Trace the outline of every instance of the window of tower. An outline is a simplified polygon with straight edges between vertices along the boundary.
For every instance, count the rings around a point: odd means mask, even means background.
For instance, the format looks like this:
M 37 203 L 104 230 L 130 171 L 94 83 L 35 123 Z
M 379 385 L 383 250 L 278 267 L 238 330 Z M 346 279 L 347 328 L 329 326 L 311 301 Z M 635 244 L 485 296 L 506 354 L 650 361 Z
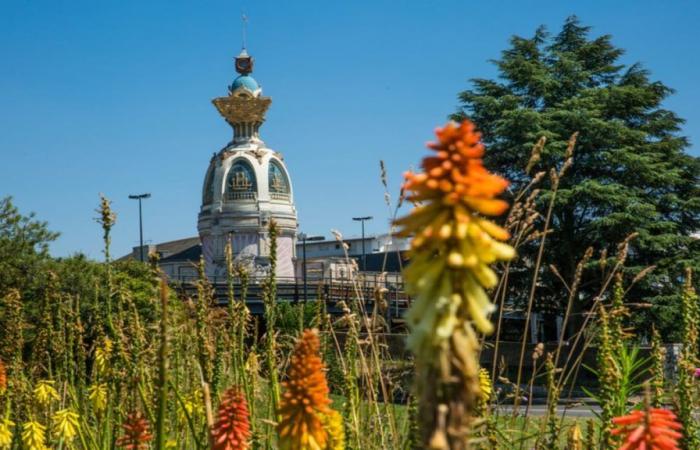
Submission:
M 289 201 L 290 197 L 289 183 L 286 174 L 277 161 L 271 160 L 269 165 L 268 176 L 268 187 L 271 199 L 276 200 L 282 200 Z
M 245 160 L 237 160 L 232 166 L 228 174 L 226 186 L 227 193 L 226 195 L 228 200 L 253 200 L 257 199 L 257 189 L 255 176 L 252 168 Z
M 212 163 L 209 168 L 206 175 L 205 180 L 203 191 L 203 204 L 206 205 L 213 203 L 214 191 L 214 181 L 215 167 Z

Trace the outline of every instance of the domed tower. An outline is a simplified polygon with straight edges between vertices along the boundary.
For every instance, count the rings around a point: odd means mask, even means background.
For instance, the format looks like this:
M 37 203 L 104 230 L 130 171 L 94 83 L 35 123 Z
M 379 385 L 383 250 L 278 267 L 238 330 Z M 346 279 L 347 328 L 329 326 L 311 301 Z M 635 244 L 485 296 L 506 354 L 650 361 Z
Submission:
M 259 129 L 265 119 L 265 114 L 272 100 L 262 95 L 262 89 L 252 76 L 254 59 L 244 49 L 235 60 L 235 67 L 239 75 L 229 87 L 228 96 L 213 99 L 214 106 L 233 129 L 233 140 L 212 158 L 205 176 L 201 208 L 198 220 L 198 228 L 208 275 L 217 277 L 225 275 L 225 247 L 227 240 L 231 239 L 234 255 L 237 259 L 246 261 L 257 275 L 263 275 L 269 265 L 270 240 L 268 234 L 269 221 L 274 219 L 278 226 L 277 277 L 293 277 L 297 226 L 297 216 L 293 201 L 292 187 L 282 154 L 266 147 L 259 134 Z

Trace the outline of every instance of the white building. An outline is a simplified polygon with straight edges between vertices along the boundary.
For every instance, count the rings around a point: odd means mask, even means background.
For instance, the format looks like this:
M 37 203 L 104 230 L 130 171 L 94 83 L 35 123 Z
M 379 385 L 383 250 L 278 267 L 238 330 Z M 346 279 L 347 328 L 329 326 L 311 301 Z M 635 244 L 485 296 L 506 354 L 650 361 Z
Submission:
M 408 239 L 392 236 L 388 234 L 365 236 L 364 243 L 364 253 L 368 255 L 380 253 L 387 253 L 400 251 L 405 251 L 409 249 L 410 243 Z M 313 241 L 306 241 L 306 255 L 307 259 L 323 258 L 330 257 L 345 257 L 345 252 L 341 243 L 334 239 L 329 240 Z M 343 242 L 347 247 L 347 254 L 351 257 L 360 257 L 363 253 L 362 245 L 363 241 L 361 237 L 343 238 Z M 301 257 L 303 249 L 301 241 L 297 241 L 297 254 Z
M 262 89 L 252 76 L 253 60 L 244 49 L 235 61 L 238 76 L 229 88 L 229 95 L 212 100 L 214 105 L 233 130 L 233 140 L 212 157 L 204 181 L 201 207 L 198 220 L 198 229 L 208 275 L 214 277 L 225 276 L 225 245 L 230 238 L 235 258 L 248 262 L 254 274 L 263 275 L 269 265 L 270 240 L 268 234 L 268 227 L 271 220 L 275 221 L 278 227 L 277 246 L 277 277 L 294 277 L 295 244 L 297 229 L 297 216 L 293 201 L 292 185 L 281 154 L 267 147 L 260 137 L 259 129 L 265 119 L 265 114 L 271 102 L 271 98 L 262 96 Z

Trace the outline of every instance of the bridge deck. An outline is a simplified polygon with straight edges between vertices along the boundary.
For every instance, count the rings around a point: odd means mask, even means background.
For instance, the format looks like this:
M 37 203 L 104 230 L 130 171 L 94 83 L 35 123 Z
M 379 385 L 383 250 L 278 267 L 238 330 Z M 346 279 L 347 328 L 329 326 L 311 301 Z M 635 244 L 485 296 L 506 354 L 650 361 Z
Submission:
M 404 314 L 410 304 L 411 299 L 404 291 L 402 286 L 393 283 L 379 282 L 374 280 L 362 283 L 352 283 L 330 280 L 318 280 L 308 281 L 305 287 L 303 281 L 282 279 L 277 281 L 277 302 L 289 302 L 294 304 L 306 301 L 325 301 L 327 310 L 330 314 L 339 315 L 342 311 L 338 304 L 342 302 L 349 304 L 356 299 L 362 300 L 367 311 L 373 311 L 377 289 L 382 289 L 384 299 L 388 307 L 385 314 L 387 319 L 392 323 L 401 323 Z M 263 314 L 263 285 L 260 280 L 252 280 L 248 285 L 247 293 L 245 301 L 252 314 L 259 315 Z M 215 303 L 225 306 L 228 302 L 228 283 L 221 280 L 212 280 L 211 284 L 214 292 Z M 196 297 L 196 280 L 179 280 L 175 282 L 178 292 L 189 297 Z M 243 294 L 241 283 L 236 280 L 234 284 L 234 298 L 240 299 Z

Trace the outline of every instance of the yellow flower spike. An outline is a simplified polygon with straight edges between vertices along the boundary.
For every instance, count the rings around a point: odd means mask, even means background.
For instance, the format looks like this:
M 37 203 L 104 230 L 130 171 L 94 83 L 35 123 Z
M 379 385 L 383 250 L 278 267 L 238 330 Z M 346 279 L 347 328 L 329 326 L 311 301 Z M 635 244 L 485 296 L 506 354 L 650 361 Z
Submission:
M 479 373 L 479 381 L 481 390 L 482 400 L 485 403 L 489 401 L 492 395 L 493 389 L 490 376 L 488 372 L 485 368 L 480 368 Z
M 12 444 L 13 438 L 13 430 L 15 423 L 8 418 L 2 418 L 0 421 L 0 450 L 10 450 Z
M 329 437 L 329 441 L 327 446 L 327 450 L 345 450 L 345 435 L 342 415 L 335 410 L 331 410 L 330 413 L 322 416 L 322 422 L 328 433 Z
M 89 386 L 88 391 L 88 397 L 93 407 L 97 412 L 101 412 L 105 410 L 107 405 L 107 385 L 103 383 L 101 384 L 96 384 Z
M 108 369 L 109 361 L 111 356 L 113 344 L 110 338 L 104 338 L 103 344 L 95 349 L 95 368 L 98 375 L 105 375 Z
M 51 380 L 40 380 L 37 384 L 33 392 L 36 400 L 40 405 L 44 406 L 48 406 L 52 400 L 59 401 L 60 397 L 58 393 L 54 387 L 55 382 Z
M 53 424 L 53 434 L 56 439 L 62 439 L 65 443 L 69 443 L 77 436 L 79 427 L 79 415 L 71 410 L 69 409 L 64 409 L 55 413 L 52 418 Z
M 35 421 L 29 421 L 23 425 L 22 441 L 27 450 L 47 450 L 45 443 L 45 435 L 46 427 Z

